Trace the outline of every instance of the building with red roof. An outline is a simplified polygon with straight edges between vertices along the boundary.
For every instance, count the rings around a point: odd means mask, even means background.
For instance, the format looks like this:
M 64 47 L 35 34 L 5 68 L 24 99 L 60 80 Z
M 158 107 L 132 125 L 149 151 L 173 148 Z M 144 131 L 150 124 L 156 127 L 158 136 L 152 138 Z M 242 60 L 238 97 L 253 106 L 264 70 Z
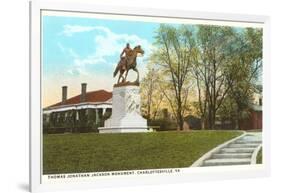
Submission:
M 68 99 L 67 96 L 67 86 L 62 86 L 62 100 L 55 104 L 49 106 L 43 109 L 43 133 L 53 133 L 76 132 L 82 132 L 97 131 L 97 127 L 103 126 L 104 120 L 108 118 L 111 114 L 112 110 L 112 93 L 105 90 L 99 90 L 87 92 L 87 84 L 82 82 L 81 87 L 81 93 L 75 96 Z

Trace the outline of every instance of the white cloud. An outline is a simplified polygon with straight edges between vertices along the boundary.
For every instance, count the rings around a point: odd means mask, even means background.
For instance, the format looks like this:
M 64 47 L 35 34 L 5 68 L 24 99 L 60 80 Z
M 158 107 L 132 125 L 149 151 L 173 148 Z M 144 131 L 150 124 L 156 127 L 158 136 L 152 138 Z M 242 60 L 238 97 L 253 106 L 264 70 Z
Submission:
M 153 46 L 147 40 L 136 35 L 130 35 L 125 33 L 121 34 L 114 33 L 108 28 L 101 26 L 89 26 L 69 25 L 65 25 L 62 33 L 60 34 L 67 36 L 72 36 L 78 33 L 93 32 L 97 32 L 93 34 L 94 38 L 94 43 L 96 48 L 96 52 L 92 53 L 85 57 L 81 58 L 74 50 L 70 48 L 66 49 L 60 44 L 59 46 L 62 50 L 67 51 L 74 58 L 73 63 L 67 71 L 69 73 L 73 75 L 77 75 L 79 74 L 83 75 L 88 74 L 87 67 L 97 64 L 103 64 L 108 66 L 114 68 L 118 62 L 120 53 L 128 41 L 131 45 L 133 47 L 140 44 L 145 51 L 145 56 L 138 59 L 138 66 L 142 76 L 145 74 L 145 68 L 144 63 L 148 56 Z M 109 61 L 108 57 L 116 57 L 116 62 L 113 64 L 112 59 Z
M 84 32 L 91 31 L 93 27 L 89 26 L 85 26 L 73 25 L 65 25 L 64 28 L 63 32 L 61 34 L 68 36 L 72 36 L 75 33 Z
M 74 58 L 79 58 L 79 55 L 71 48 L 67 48 L 64 46 L 63 46 L 61 42 L 58 42 L 57 45 L 62 53 L 66 55 L 69 55 Z

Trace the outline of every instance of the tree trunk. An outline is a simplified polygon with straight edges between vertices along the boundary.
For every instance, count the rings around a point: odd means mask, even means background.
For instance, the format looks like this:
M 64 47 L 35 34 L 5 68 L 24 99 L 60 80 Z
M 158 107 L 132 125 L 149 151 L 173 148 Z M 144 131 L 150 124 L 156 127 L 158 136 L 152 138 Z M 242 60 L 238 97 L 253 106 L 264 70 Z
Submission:
M 205 117 L 201 117 L 201 129 L 204 130 L 206 129 L 206 121 Z
M 212 125 L 213 123 L 212 128 L 212 129 L 216 129 L 216 113 L 215 109 L 213 109 L 212 116 Z
M 241 109 L 237 108 L 237 113 L 236 111 L 237 114 L 235 120 L 235 130 L 239 130 L 240 128 L 239 124 L 241 111 L 239 110 Z
M 209 126 L 208 124 L 209 128 L 209 129 L 213 130 L 214 128 L 213 112 L 213 110 L 211 106 L 209 106 L 208 120 Z
M 183 130 L 183 124 L 184 120 L 183 119 L 183 115 L 181 113 L 181 107 L 179 107 L 178 110 L 177 115 L 178 113 L 178 126 L 180 130 Z

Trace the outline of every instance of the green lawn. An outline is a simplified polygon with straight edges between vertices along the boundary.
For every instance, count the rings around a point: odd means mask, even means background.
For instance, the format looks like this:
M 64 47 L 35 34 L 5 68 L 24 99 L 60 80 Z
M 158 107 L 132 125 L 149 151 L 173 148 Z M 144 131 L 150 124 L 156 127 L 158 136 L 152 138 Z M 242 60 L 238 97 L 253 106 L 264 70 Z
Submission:
M 142 133 L 120 134 L 98 134 L 94 133 L 78 134 L 66 134 L 44 135 L 43 142 L 43 174 L 91 172 L 104 171 L 129 170 L 142 169 L 163 168 L 188 167 L 202 155 L 216 146 L 224 142 L 241 134 L 241 132 L 233 131 L 196 131 L 192 132 L 162 132 Z

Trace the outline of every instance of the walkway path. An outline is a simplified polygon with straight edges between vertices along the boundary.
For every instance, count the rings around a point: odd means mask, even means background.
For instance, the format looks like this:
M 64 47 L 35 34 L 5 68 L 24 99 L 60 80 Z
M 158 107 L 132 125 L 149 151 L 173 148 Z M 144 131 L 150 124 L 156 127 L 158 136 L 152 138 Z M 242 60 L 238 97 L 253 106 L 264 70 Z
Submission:
M 255 163 L 256 154 L 262 143 L 262 137 L 260 132 L 255 132 L 257 133 L 251 132 L 253 133 L 247 133 L 242 136 L 235 139 L 224 145 L 218 147 L 206 154 L 191 166 L 197 166 L 195 167 L 202 166 L 200 167 L 208 166 L 212 166 L 235 165 L 242 165 L 251 164 Z

